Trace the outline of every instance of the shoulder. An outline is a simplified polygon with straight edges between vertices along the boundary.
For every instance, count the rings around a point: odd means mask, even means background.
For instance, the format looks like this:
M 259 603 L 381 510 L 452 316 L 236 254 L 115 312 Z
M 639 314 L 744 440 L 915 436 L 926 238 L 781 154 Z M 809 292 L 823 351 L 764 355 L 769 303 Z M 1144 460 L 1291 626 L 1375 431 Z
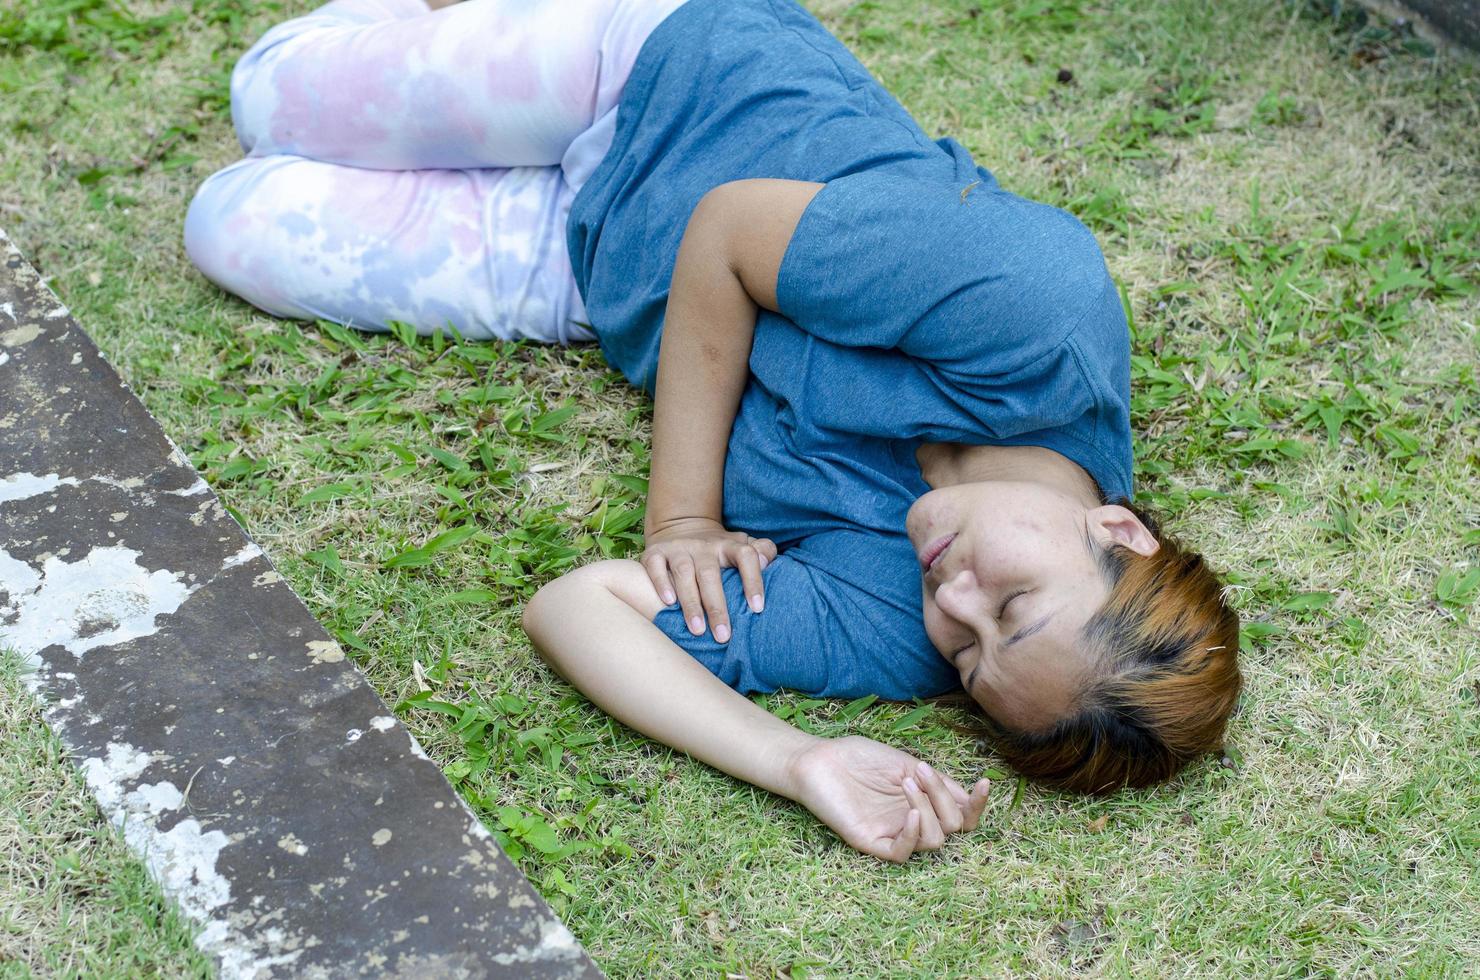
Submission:
M 754 302 L 772 311 L 777 311 L 777 284 L 780 266 L 805 210 L 825 185 L 817 182 L 768 178 L 748 178 L 720 184 L 706 193 L 696 207 L 690 220 L 690 228 L 714 235 L 730 266 Z

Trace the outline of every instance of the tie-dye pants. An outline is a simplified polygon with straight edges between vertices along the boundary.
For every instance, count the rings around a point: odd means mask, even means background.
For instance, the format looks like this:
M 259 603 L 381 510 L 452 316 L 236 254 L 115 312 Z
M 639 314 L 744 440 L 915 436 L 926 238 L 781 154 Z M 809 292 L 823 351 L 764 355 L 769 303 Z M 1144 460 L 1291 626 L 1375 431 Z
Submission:
M 239 60 L 231 79 L 231 115 L 246 158 L 212 175 L 200 187 L 185 218 L 185 245 L 190 258 L 210 280 L 275 316 L 326 319 L 374 331 L 401 320 L 425 335 L 450 325 L 467 338 L 527 338 L 560 343 L 594 339 L 571 270 L 564 235 L 570 203 L 610 146 L 618 102 L 636 54 L 652 29 L 684 0 L 471 0 L 432 12 L 422 0 L 334 0 L 313 12 L 272 28 Z

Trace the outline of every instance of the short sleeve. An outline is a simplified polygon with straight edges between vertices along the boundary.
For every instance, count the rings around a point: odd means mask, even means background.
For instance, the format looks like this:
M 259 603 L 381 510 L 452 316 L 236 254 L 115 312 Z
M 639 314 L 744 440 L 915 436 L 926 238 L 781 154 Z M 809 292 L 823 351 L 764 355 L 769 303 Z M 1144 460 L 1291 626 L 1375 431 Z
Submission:
M 933 696 L 960 686 L 957 674 L 928 641 L 921 619 L 919 572 L 907 538 L 841 529 L 810 536 L 781 555 L 764 569 L 765 607 L 761 613 L 751 613 L 736 569 L 721 570 L 733 634 L 726 644 L 717 643 L 708 629 L 701 637 L 690 634 L 677 604 L 661 610 L 654 624 L 726 684 L 744 694 L 788 689 L 814 696 L 851 698 L 872 694 L 891 701 Z
M 1094 234 L 1068 212 L 1003 191 L 991 180 L 956 185 L 866 170 L 830 181 L 812 199 L 798 223 L 778 271 L 777 298 L 780 312 L 809 334 L 843 346 L 895 348 L 916 357 L 959 370 L 988 363 L 994 373 L 1010 372 L 1059 346 L 1102 292 L 1109 274 Z

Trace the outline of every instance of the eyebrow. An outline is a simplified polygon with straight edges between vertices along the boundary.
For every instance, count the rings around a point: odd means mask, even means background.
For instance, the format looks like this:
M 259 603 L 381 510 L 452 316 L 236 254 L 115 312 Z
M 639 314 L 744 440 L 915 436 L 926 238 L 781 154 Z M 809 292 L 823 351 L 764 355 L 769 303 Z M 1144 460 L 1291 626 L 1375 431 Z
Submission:
M 1004 648 L 1009 647 L 1039 632 L 1045 627 L 1052 617 L 1051 612 L 1035 623 L 1024 628 L 1018 631 L 1009 638 L 1004 645 Z

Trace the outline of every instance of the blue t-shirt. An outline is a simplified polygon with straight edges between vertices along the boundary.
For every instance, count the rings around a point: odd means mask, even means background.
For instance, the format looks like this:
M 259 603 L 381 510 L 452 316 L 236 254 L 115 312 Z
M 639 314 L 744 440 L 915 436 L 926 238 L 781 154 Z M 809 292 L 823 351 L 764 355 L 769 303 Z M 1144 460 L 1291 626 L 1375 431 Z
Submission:
M 1006 193 L 957 141 L 929 139 L 909 114 L 813 16 L 790 0 L 688 0 L 655 29 L 639 52 L 620 103 L 613 146 L 573 202 L 567 229 L 574 272 L 594 330 L 611 365 L 653 394 L 666 301 L 680 240 L 693 207 L 710 188 L 734 179 L 769 177 L 826 183 L 805 210 L 782 260 L 776 289 L 780 314 L 760 310 L 747 383 L 730 438 L 724 474 L 724 525 L 775 540 L 781 554 L 765 571 L 766 610 L 750 613 L 735 569 L 722 571 L 734 634 L 727 644 L 689 634 L 677 604 L 659 613 L 656 625 L 725 682 L 745 693 L 784 687 L 821 696 L 907 698 L 937 695 L 960 685 L 955 671 L 932 647 L 923 628 L 921 569 L 903 528 L 910 503 L 928 490 L 914 455 L 921 442 L 1045 446 L 1081 464 L 1112 499 L 1131 492 L 1128 331 L 1120 299 L 1094 236 L 1071 214 Z

